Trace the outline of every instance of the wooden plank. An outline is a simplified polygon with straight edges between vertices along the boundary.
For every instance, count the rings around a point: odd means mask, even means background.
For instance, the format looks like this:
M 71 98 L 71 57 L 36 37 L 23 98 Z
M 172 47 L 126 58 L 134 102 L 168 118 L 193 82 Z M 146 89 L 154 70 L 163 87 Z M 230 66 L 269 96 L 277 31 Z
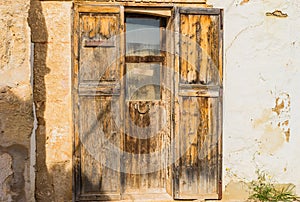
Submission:
M 162 119 L 165 119 L 166 114 L 161 111 L 165 105 L 158 101 L 128 101 L 127 104 L 128 110 L 126 114 L 126 131 L 124 147 L 126 152 L 129 154 L 125 160 L 125 184 L 124 195 L 134 195 L 142 193 L 154 193 L 157 191 L 166 193 L 166 187 L 165 176 L 166 174 L 164 164 L 166 156 L 160 152 L 163 148 L 165 132 L 159 132 L 162 123 Z M 144 109 L 149 107 L 149 110 L 146 110 L 146 113 L 141 113 L 137 107 L 138 105 L 141 111 L 145 111 Z M 152 154 L 153 159 L 149 159 Z M 161 167 L 162 169 L 154 170 Z
M 80 65 L 79 78 L 80 82 L 91 81 L 114 81 L 119 78 L 119 74 L 120 60 L 115 58 L 121 58 L 120 47 L 120 39 L 119 35 L 120 31 L 120 14 L 104 14 L 100 13 L 91 15 L 87 13 L 81 15 L 80 37 L 82 41 L 80 49 Z M 109 43 L 107 41 L 113 41 L 113 45 L 108 44 L 101 46 L 95 46 L 104 41 L 106 41 L 105 43 Z
M 187 14 L 192 15 L 190 14 L 199 15 L 220 15 L 221 10 L 218 8 L 203 8 L 187 7 L 180 7 L 179 10 L 179 12 L 183 14 Z
M 76 92 L 78 91 L 78 75 L 79 63 L 78 59 L 79 51 L 79 14 L 77 10 L 77 6 L 75 6 L 74 9 L 73 28 L 74 34 L 72 34 L 72 57 L 73 67 L 71 71 L 72 79 L 71 77 L 72 87 L 72 110 L 74 114 L 73 117 L 75 117 L 71 124 L 73 124 L 72 128 L 74 136 L 73 137 L 73 143 L 72 147 L 73 155 L 72 160 L 73 164 L 72 169 L 73 175 L 72 183 L 73 197 L 76 201 L 79 198 L 80 194 L 81 186 L 79 182 L 81 177 L 80 174 L 80 154 L 81 152 L 79 135 L 78 120 L 79 111 L 78 108 L 78 97 Z
M 219 67 L 219 71 L 220 85 L 223 85 L 223 65 L 224 67 L 223 63 L 224 59 L 223 57 L 224 53 L 223 50 L 224 52 L 223 43 L 223 25 L 224 21 L 223 23 L 224 17 L 223 18 L 224 12 L 224 10 L 221 9 L 221 12 L 219 22 L 219 62 L 218 60 Z
M 155 63 L 159 62 L 163 62 L 165 58 L 164 56 L 148 55 L 146 56 L 126 56 L 125 59 L 126 63 L 140 63 L 151 62 Z
M 198 55 L 198 45 L 196 42 L 197 34 L 196 34 L 198 22 L 198 15 L 188 15 L 189 21 L 189 25 L 188 23 L 189 28 L 189 32 L 188 36 L 189 40 L 188 39 L 189 45 L 188 56 L 189 56 L 188 60 L 189 68 L 187 74 L 187 80 L 189 84 L 194 83 L 197 81 L 197 80 L 199 69 Z
M 108 194 L 110 195 L 104 194 L 83 194 L 77 199 L 80 201 L 113 201 L 120 200 L 120 194 Z
M 119 192 L 119 175 L 112 168 L 119 168 L 119 161 L 111 161 L 112 158 L 120 159 L 119 154 L 112 151 L 109 145 L 113 145 L 119 148 L 119 138 L 120 136 L 117 131 L 115 126 L 112 121 L 111 102 L 111 98 L 107 97 L 98 98 L 88 97 L 84 97 L 80 99 L 80 112 L 79 126 L 81 135 L 80 139 L 82 143 L 81 160 L 81 170 L 82 192 L 85 193 L 112 193 Z
M 105 6 L 104 5 L 100 5 L 94 4 L 96 5 L 78 5 L 78 12 L 83 13 L 100 13 L 107 14 L 105 13 L 112 14 L 112 13 L 119 14 L 120 12 L 120 6 L 109 5 Z
M 99 40 L 85 40 L 84 42 L 84 46 L 87 47 L 115 47 L 116 45 L 115 41 L 113 40 L 101 40 L 97 39 Z
M 139 118 L 134 108 L 134 104 L 132 103 L 126 103 L 126 112 L 125 116 L 127 121 L 125 123 L 125 141 L 124 146 L 125 150 L 128 154 L 124 160 L 125 172 L 126 170 L 125 177 L 125 183 L 124 192 L 131 192 L 132 189 L 139 189 L 139 176 L 136 174 L 140 172 L 139 171 L 138 155 L 140 151 L 139 143 L 139 139 L 137 137 L 131 136 L 137 134 L 137 127 L 135 127 Z
M 180 56 L 180 68 L 179 66 L 180 72 L 180 79 L 181 83 L 188 83 L 187 77 L 189 76 L 187 74 L 189 70 L 189 56 L 188 52 L 189 46 L 189 37 L 188 39 L 189 31 L 189 19 L 187 15 L 180 15 Z
M 173 155 L 174 149 L 174 123 L 173 125 L 174 117 L 174 103 L 175 99 L 174 88 L 174 80 L 176 76 L 174 72 L 175 52 L 175 48 L 174 43 L 175 43 L 174 36 L 174 18 L 169 18 L 166 25 L 165 36 L 165 57 L 166 57 L 164 66 L 171 67 L 169 68 L 163 68 L 161 82 L 163 87 L 162 92 L 162 99 L 166 104 L 166 111 L 168 112 L 165 118 L 167 122 L 166 129 L 170 133 L 166 133 L 164 141 L 165 143 L 165 148 L 164 152 L 166 160 L 165 161 L 165 166 L 167 167 L 166 172 L 166 190 L 169 196 L 173 196 L 173 190 L 174 186 L 173 183 L 173 179 L 174 153 Z
M 219 23 L 220 17 L 218 16 L 211 16 L 209 20 L 209 24 L 207 21 L 208 26 L 208 30 L 206 34 L 206 38 L 209 45 L 207 48 L 208 60 L 208 66 L 207 71 L 208 69 L 207 78 L 207 83 L 209 84 L 213 84 L 218 85 L 221 81 L 219 71 L 220 71 L 219 58 L 219 32 L 219 28 L 220 24 Z
M 211 89 L 207 88 L 205 89 L 180 89 L 178 95 L 181 96 L 200 97 L 218 97 L 220 96 L 220 92 L 219 89 Z
M 120 95 L 120 87 L 119 83 L 102 84 L 102 83 L 80 83 L 78 92 L 79 96 L 98 96 L 100 95 L 105 96 Z
M 180 13 L 181 24 L 180 28 L 181 40 L 181 50 L 180 48 L 181 61 L 180 68 L 181 82 L 191 84 L 197 83 L 206 84 L 216 84 L 220 83 L 221 78 L 221 74 L 219 64 L 219 22 L 219 15 L 192 15 L 185 13 Z
M 180 198 L 179 176 L 180 166 L 180 154 L 179 150 L 180 146 L 180 140 L 179 142 L 180 137 L 178 132 L 180 127 L 180 118 L 181 120 L 180 106 L 178 96 L 178 84 L 181 80 L 180 75 L 180 67 L 181 63 L 180 58 L 181 47 L 180 38 L 180 20 L 179 9 L 175 8 L 174 9 L 174 47 L 175 51 L 174 58 L 174 67 L 173 67 L 176 74 L 175 75 L 174 82 L 173 87 L 174 85 L 174 89 L 173 93 L 175 94 L 173 104 L 173 109 L 172 109 L 174 114 L 172 118 L 173 122 L 173 138 L 174 136 L 173 145 L 173 160 L 174 162 L 172 176 L 173 174 L 173 195 L 175 199 Z
M 126 13 L 143 14 L 151 15 L 153 16 L 166 17 L 170 17 L 171 15 L 171 8 L 166 8 L 144 7 L 126 7 L 125 10 Z

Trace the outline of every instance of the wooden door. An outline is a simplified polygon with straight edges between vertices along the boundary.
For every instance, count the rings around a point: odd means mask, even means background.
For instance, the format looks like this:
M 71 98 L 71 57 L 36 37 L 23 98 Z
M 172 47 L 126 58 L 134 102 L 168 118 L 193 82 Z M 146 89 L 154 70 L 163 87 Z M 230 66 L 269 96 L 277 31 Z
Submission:
M 175 12 L 175 32 L 180 34 L 175 37 L 175 44 L 180 44 L 175 48 L 178 55 L 175 65 L 175 68 L 178 73 L 175 83 L 175 91 L 177 99 L 175 102 L 175 126 L 174 130 L 175 138 L 175 158 L 176 160 L 174 168 L 174 197 L 177 199 L 193 199 L 198 198 L 213 199 L 217 199 L 221 197 L 221 176 L 222 158 L 221 154 L 222 142 L 222 49 L 222 10 L 209 8 L 178 8 Z
M 123 58 L 124 52 L 122 35 L 124 27 L 123 8 L 120 6 L 108 6 L 76 5 L 75 11 L 75 21 L 74 26 L 75 30 L 74 43 L 75 52 L 74 81 L 74 90 L 75 132 L 75 195 L 75 201 L 88 200 L 111 200 L 120 199 L 120 162 L 121 152 L 117 148 L 121 148 L 122 144 L 122 132 L 114 117 L 116 110 L 119 114 L 122 108 L 116 109 L 121 104 L 115 104 L 122 101 L 122 93 L 120 89 L 121 84 L 120 81 L 123 74 L 124 59 Z
M 124 156 L 122 160 L 123 176 L 123 199 L 145 198 L 149 197 L 158 199 L 169 198 L 172 196 L 171 186 L 171 177 L 167 164 L 171 149 L 170 145 L 171 133 L 170 134 L 171 121 L 170 96 L 171 92 L 164 88 L 167 82 L 171 82 L 164 69 L 165 63 L 165 55 L 162 50 L 164 45 L 164 41 L 165 19 L 158 17 L 143 15 L 133 15 L 127 14 L 125 17 L 126 39 L 126 75 L 125 90 L 126 94 L 125 99 L 125 122 L 124 145 Z
M 172 14 L 160 17 L 142 14 L 124 14 L 123 6 L 113 5 L 86 4 L 75 4 L 74 21 L 74 63 L 73 76 L 74 144 L 74 197 L 76 201 L 100 200 L 104 201 L 126 199 L 195 199 L 199 198 L 216 199 L 221 197 L 222 132 L 222 53 L 222 10 L 209 8 L 176 8 Z M 151 29 L 138 30 L 136 35 L 130 35 L 128 31 L 133 31 L 141 25 L 151 25 Z

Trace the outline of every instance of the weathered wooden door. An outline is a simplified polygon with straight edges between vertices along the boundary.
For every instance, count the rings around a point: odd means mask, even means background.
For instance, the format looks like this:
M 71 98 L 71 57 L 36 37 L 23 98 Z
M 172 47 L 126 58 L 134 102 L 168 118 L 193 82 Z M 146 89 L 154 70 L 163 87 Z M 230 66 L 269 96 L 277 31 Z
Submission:
M 121 152 L 113 148 L 121 148 L 122 144 L 122 133 L 114 119 L 115 112 L 121 113 L 122 108 L 116 109 L 120 104 L 116 103 L 122 100 L 122 93 L 120 89 L 121 83 L 120 83 L 124 68 L 124 50 L 122 33 L 124 28 L 123 8 L 121 6 L 81 5 L 76 6 L 74 29 L 75 29 L 74 44 L 75 52 L 74 81 L 74 90 L 75 94 L 74 98 L 75 124 L 75 146 L 74 150 L 75 154 L 75 200 L 79 201 L 84 200 L 113 200 L 120 199 L 120 166 Z
M 166 8 L 157 16 L 141 14 L 132 13 L 136 8 L 125 14 L 123 6 L 94 4 L 76 4 L 74 15 L 74 43 L 73 98 L 75 142 L 74 147 L 74 196 L 76 201 L 97 200 L 142 199 L 146 198 L 159 199 L 172 199 L 220 198 L 221 167 L 222 69 L 222 14 L 220 9 L 180 8 L 166 10 Z
M 175 68 L 178 73 L 175 83 L 175 91 L 177 95 L 177 99 L 175 105 L 175 154 L 176 162 L 174 168 L 175 174 L 174 179 L 175 198 L 180 199 L 192 199 L 196 198 L 217 199 L 221 197 L 221 172 L 222 158 L 221 154 L 222 132 L 222 45 L 222 14 L 220 9 L 194 8 L 178 8 L 175 12 L 175 32 L 180 34 L 175 39 L 175 43 L 180 45 L 175 47 L 179 58 L 175 64 Z
M 167 171 L 167 161 L 171 150 L 170 145 L 171 134 L 170 131 L 171 122 L 170 95 L 171 92 L 164 88 L 162 81 L 167 82 L 171 82 L 170 78 L 167 78 L 164 68 L 165 64 L 164 43 L 165 19 L 160 17 L 132 14 L 125 14 L 126 44 L 126 75 L 125 90 L 126 94 L 125 99 L 125 119 L 124 148 L 124 155 L 122 161 L 122 168 L 124 169 L 123 198 L 131 198 L 141 194 L 144 197 L 150 196 L 154 198 L 164 198 L 163 195 L 167 196 L 171 196 L 171 178 Z

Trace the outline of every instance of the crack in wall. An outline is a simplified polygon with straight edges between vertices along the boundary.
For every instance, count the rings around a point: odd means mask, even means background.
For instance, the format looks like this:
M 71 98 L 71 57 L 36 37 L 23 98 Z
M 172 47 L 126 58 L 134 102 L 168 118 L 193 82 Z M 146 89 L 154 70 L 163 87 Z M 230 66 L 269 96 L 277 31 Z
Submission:
M 229 50 L 237 40 L 242 34 L 250 29 L 259 27 L 259 26 L 263 25 L 264 21 L 261 22 L 257 24 L 248 26 L 244 28 L 237 33 L 234 38 L 227 47 L 225 51 L 225 65 L 227 68 L 228 63 L 227 65 L 227 54 Z

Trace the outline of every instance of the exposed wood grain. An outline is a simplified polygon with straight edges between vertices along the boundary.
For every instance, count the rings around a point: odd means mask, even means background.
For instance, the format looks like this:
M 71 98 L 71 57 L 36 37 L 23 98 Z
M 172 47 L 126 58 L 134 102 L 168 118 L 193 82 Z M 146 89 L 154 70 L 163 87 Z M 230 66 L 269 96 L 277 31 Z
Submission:
M 165 58 L 163 57 L 165 56 L 157 56 L 153 55 L 155 56 L 147 55 L 149 56 L 126 56 L 125 61 L 128 63 L 136 63 L 151 62 L 155 63 L 159 62 L 163 62 Z
M 120 84 L 118 83 L 109 83 L 103 84 L 102 82 L 100 83 L 90 83 L 92 82 L 84 83 L 84 82 L 79 84 L 78 94 L 81 96 L 98 96 L 100 95 L 105 96 L 120 95 Z
M 162 166 L 165 164 L 167 154 L 159 152 L 164 149 L 164 139 L 168 138 L 162 125 L 165 123 L 162 119 L 166 119 L 167 114 L 160 110 L 165 109 L 163 102 L 157 101 L 128 101 L 127 104 L 128 109 L 126 113 L 126 131 L 124 147 L 126 152 L 130 155 L 125 160 L 124 166 L 126 171 L 125 178 L 125 188 L 124 194 L 127 195 L 141 193 L 141 192 L 148 193 L 154 193 L 160 190 L 166 193 L 166 167 Z M 141 111 L 146 111 L 146 113 L 142 113 L 137 109 L 137 105 L 140 107 Z M 149 110 L 144 110 L 145 108 L 149 108 Z M 148 159 L 151 155 L 152 159 Z
M 119 24 L 120 14 L 97 14 L 92 14 L 94 15 L 86 14 L 81 14 L 81 26 L 80 30 L 82 34 L 81 36 L 82 44 L 80 48 L 80 76 L 79 80 L 82 82 L 89 81 L 115 81 L 119 76 L 120 60 L 116 59 L 121 57 L 120 48 L 120 37 L 119 32 L 120 22 Z M 86 46 L 89 41 L 104 41 L 108 41 L 113 41 L 114 44 L 118 44 L 118 46 L 92 46 L 94 47 Z
M 146 50 L 137 54 L 133 52 L 125 57 L 125 36 L 113 37 L 124 32 L 124 8 L 119 6 L 100 5 L 96 3 L 87 2 L 86 5 L 75 5 L 74 22 L 74 65 L 73 72 L 74 114 L 75 120 L 74 129 L 75 135 L 74 144 L 75 200 L 85 201 L 130 199 L 142 197 L 174 196 L 175 199 L 217 199 L 221 197 L 222 163 L 222 95 L 223 53 L 222 38 L 223 28 L 222 10 L 207 8 L 176 8 L 171 16 L 171 7 L 142 9 L 135 7 L 126 8 L 128 12 L 158 16 L 168 16 L 167 29 L 172 31 L 173 35 L 160 36 L 162 52 L 153 52 Z M 122 77 L 131 70 L 135 73 L 157 78 L 154 83 L 160 84 L 159 90 L 152 95 L 140 100 L 133 97 L 126 97 L 126 90 L 129 85 Z M 153 68 L 144 64 L 155 65 L 160 64 L 159 74 L 154 73 Z M 117 99 L 119 109 L 112 110 L 112 99 Z M 111 152 L 110 144 L 121 149 L 121 153 Z M 114 120 L 116 111 L 120 112 L 118 125 Z M 110 169 L 113 168 L 122 168 L 123 173 Z M 147 86 L 146 91 L 150 93 L 153 86 Z M 162 168 L 150 171 L 153 167 Z M 127 62 L 128 72 L 124 70 Z M 165 25 L 161 25 L 161 34 Z
M 171 9 L 167 8 L 143 7 L 126 7 L 125 10 L 125 12 L 129 13 L 140 14 L 145 14 L 150 15 L 163 17 L 167 17 L 171 16 Z
M 124 15 L 120 12 L 124 10 L 119 6 L 106 7 L 101 5 L 95 6 L 76 6 L 74 26 L 76 30 L 74 40 L 74 49 L 79 51 L 75 53 L 74 84 L 74 97 L 75 117 L 76 121 L 75 130 L 75 148 L 76 169 L 75 171 L 76 195 L 76 200 L 105 200 L 120 199 L 121 188 L 120 185 L 120 164 L 121 158 L 120 153 L 111 148 L 121 148 L 121 131 L 115 123 L 112 108 L 113 95 L 117 102 L 120 95 L 121 83 L 117 82 L 124 72 L 124 68 L 122 55 L 124 51 L 120 45 L 123 37 L 115 37 L 123 32 Z M 97 41 L 115 41 L 115 46 L 97 46 L 88 43 Z M 123 109 L 117 109 L 114 105 L 114 111 L 120 111 Z
M 72 50 L 73 48 L 72 55 L 73 66 L 72 71 L 72 109 L 74 113 L 73 117 L 77 117 L 73 119 L 73 126 L 72 128 L 74 132 L 74 136 L 73 139 L 74 141 L 72 149 L 73 151 L 73 158 L 72 156 L 73 168 L 72 170 L 73 174 L 72 187 L 73 193 L 73 197 L 76 201 L 80 196 L 80 190 L 81 188 L 79 182 L 81 177 L 80 174 L 80 149 L 81 151 L 79 138 L 78 117 L 78 113 L 79 113 L 77 105 L 78 103 L 78 97 L 76 92 L 78 91 L 78 73 L 79 63 L 78 59 L 79 49 L 79 12 L 77 11 L 78 7 L 76 4 L 74 7 L 74 12 L 73 29 L 74 33 L 72 35 Z
M 208 84 L 214 84 L 218 85 L 220 81 L 219 62 L 219 15 L 211 15 L 205 14 L 198 15 L 194 14 L 192 15 L 187 12 L 180 14 L 181 25 L 180 27 L 181 39 L 181 62 L 180 66 L 181 82 L 191 84 L 197 83 Z
M 180 84 L 174 84 L 178 89 L 179 102 L 175 104 L 175 126 L 174 130 L 176 142 L 175 150 L 179 152 L 175 155 L 180 158 L 179 163 L 175 163 L 175 192 L 174 196 L 178 199 L 193 199 L 202 197 L 204 199 L 216 199 L 220 198 L 221 155 L 220 138 L 221 138 L 222 124 L 220 118 L 222 107 L 220 100 L 222 95 L 222 72 L 221 61 L 222 49 L 220 49 L 221 43 L 220 19 L 221 9 L 178 8 L 177 18 L 180 22 L 179 27 L 175 27 L 181 35 L 179 50 L 181 58 L 179 62 L 175 64 L 175 69 L 179 69 L 180 75 Z
M 116 45 L 114 40 L 87 40 L 84 42 L 84 46 L 87 47 L 115 47 Z
M 103 4 L 101 5 L 93 4 L 95 5 L 78 5 L 78 12 L 83 13 L 101 13 L 105 14 L 106 13 L 110 14 L 113 13 L 117 14 L 120 13 L 120 7 L 115 5 L 111 5 L 103 6 Z
M 196 15 L 200 15 L 198 14 L 205 15 L 220 15 L 221 9 L 215 8 L 204 8 L 188 7 L 179 7 L 180 11 L 179 12 L 183 14 L 194 15 L 192 14 Z
M 113 145 L 119 148 L 119 140 L 120 136 L 113 121 L 111 111 L 111 98 L 109 97 L 98 98 L 88 97 L 82 97 L 80 100 L 80 117 L 79 121 L 80 133 L 80 139 L 82 143 L 81 164 L 82 189 L 83 193 L 114 193 L 119 191 L 119 174 L 110 168 L 118 168 L 120 160 L 111 161 L 111 159 L 120 159 L 119 154 L 114 152 L 109 145 Z

